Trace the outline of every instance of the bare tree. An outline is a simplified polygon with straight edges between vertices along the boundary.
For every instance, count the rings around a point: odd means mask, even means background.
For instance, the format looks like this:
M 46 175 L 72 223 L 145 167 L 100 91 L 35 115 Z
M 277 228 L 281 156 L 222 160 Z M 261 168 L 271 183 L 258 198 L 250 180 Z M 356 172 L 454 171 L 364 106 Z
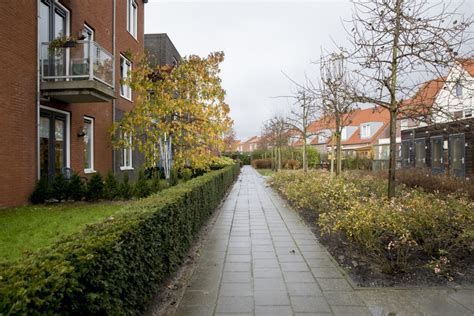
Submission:
M 236 146 L 237 142 L 234 128 L 231 128 L 230 130 L 226 132 L 223 136 L 225 149 L 223 150 L 226 152 L 232 152 L 236 150 Z
M 319 88 L 316 92 L 322 100 L 321 106 L 322 110 L 323 120 L 327 120 L 329 124 L 334 123 L 333 141 L 332 148 L 336 147 L 336 176 L 342 172 L 342 156 L 341 137 L 343 129 L 351 123 L 351 115 L 355 108 L 355 105 L 351 96 L 345 92 L 351 89 L 352 83 L 347 70 L 343 56 L 334 53 L 327 56 L 322 56 L 320 62 L 321 83 Z
M 268 143 L 272 150 L 272 154 L 273 168 L 279 171 L 282 167 L 282 148 L 288 144 L 288 138 L 287 125 L 284 118 L 280 115 L 276 115 L 264 123 L 262 134 L 262 137 L 265 137 L 267 139 Z
M 400 112 L 403 100 L 410 98 L 421 84 L 429 79 L 442 78 L 456 62 L 462 52 L 462 45 L 471 40 L 466 34 L 472 23 L 470 19 L 456 13 L 456 10 L 449 12 L 447 7 L 443 2 L 433 5 L 431 1 L 423 0 L 360 0 L 355 2 L 351 30 L 347 30 L 351 37 L 353 50 L 349 51 L 342 49 L 345 57 L 349 57 L 354 69 L 354 74 L 358 79 L 359 85 L 346 93 L 352 95 L 355 102 L 377 104 L 389 110 L 390 114 L 390 146 L 388 196 L 393 197 L 395 192 L 397 117 Z
M 306 89 L 299 89 L 295 96 L 291 96 L 296 100 L 295 106 L 287 117 L 285 123 L 289 133 L 294 133 L 298 134 L 298 138 L 303 141 L 302 155 L 303 159 L 303 169 L 306 173 L 308 169 L 308 162 L 307 147 L 309 138 L 315 134 L 309 130 L 309 126 L 317 119 L 318 109 L 315 103 L 317 101 L 312 94 L 307 92 Z

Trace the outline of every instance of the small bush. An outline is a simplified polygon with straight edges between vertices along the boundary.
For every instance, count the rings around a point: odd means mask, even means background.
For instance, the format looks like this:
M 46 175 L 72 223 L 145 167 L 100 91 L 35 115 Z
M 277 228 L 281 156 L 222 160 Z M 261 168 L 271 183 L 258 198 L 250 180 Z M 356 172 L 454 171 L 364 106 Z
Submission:
M 160 191 L 164 188 L 163 187 L 161 179 L 161 174 L 159 170 L 154 170 L 152 174 L 151 175 L 151 183 L 150 187 L 151 193 L 155 193 Z
M 138 198 L 142 198 L 146 197 L 151 194 L 151 190 L 146 177 L 142 169 L 141 171 L 140 169 L 137 182 L 135 183 L 134 190 L 134 196 Z
M 103 180 L 101 175 L 98 171 L 92 175 L 91 179 L 87 182 L 86 191 L 86 200 L 91 201 L 96 201 L 102 198 L 103 198 L 104 188 Z
M 252 160 L 252 166 L 257 169 L 272 169 L 272 160 L 270 159 L 254 159 L 256 160 Z
M 283 168 L 286 169 L 294 170 L 301 169 L 302 165 L 300 161 L 296 160 L 292 160 L 290 159 L 288 160 L 284 160 L 282 163 Z
M 372 166 L 372 159 L 368 159 L 370 158 L 356 156 L 348 155 L 349 156 L 345 156 L 342 160 L 342 169 L 345 170 L 371 170 Z
M 58 200 L 58 201 L 62 201 L 67 200 L 68 196 L 68 183 L 64 177 L 62 173 L 57 173 L 54 178 L 53 182 L 51 186 L 51 197 Z
M 43 203 L 50 198 L 50 191 L 48 183 L 47 177 L 41 177 L 36 186 L 36 187 L 31 196 L 30 199 L 33 204 L 38 204 Z
M 168 182 L 170 186 L 174 186 L 178 184 L 179 181 L 178 176 L 178 172 L 173 167 L 170 172 L 170 179 L 169 177 Z
M 84 187 L 84 183 L 80 177 L 77 173 L 74 173 L 69 181 L 68 188 L 68 197 L 73 200 L 76 201 L 80 201 L 83 199 L 84 195 L 85 188 Z
M 129 176 L 127 172 L 124 172 L 122 181 L 120 185 L 120 190 L 119 188 L 120 195 L 123 199 L 128 200 L 133 196 L 133 188 L 131 184 L 129 182 Z
M 117 199 L 120 195 L 119 184 L 115 176 L 112 171 L 109 171 L 106 177 L 104 185 L 104 198 L 109 200 L 113 200 Z
M 191 169 L 186 168 L 181 171 L 181 177 L 185 182 L 190 180 L 191 179 L 193 174 Z

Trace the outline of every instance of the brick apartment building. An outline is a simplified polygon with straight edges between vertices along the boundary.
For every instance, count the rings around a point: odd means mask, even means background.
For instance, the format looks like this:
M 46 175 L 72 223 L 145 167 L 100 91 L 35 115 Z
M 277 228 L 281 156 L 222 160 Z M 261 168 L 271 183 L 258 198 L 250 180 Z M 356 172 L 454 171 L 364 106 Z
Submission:
M 0 10 L 0 21 L 2 28 L 1 54 L 4 61 L 1 90 L 0 116 L 2 120 L 0 127 L 0 158 L 6 168 L 0 175 L 0 207 L 26 203 L 40 176 L 51 178 L 58 172 L 66 172 L 69 168 L 85 177 L 95 172 L 106 173 L 116 165 L 115 172 L 130 172 L 134 169 L 133 148 L 113 151 L 109 131 L 114 119 L 119 119 L 124 112 L 133 109 L 134 95 L 130 88 L 121 84 L 121 80 L 133 66 L 130 55 L 142 54 L 144 47 L 144 6 L 147 0 L 106 0 L 102 1 L 82 0 L 22 0 L 4 2 Z M 75 43 L 52 47 L 51 43 L 61 35 L 69 35 L 77 39 Z

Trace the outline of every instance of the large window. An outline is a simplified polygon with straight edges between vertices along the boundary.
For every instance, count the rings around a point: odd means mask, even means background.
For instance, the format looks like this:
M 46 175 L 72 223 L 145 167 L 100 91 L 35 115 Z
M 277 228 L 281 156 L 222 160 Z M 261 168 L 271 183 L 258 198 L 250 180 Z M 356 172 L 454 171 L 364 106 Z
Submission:
M 122 56 L 121 57 L 120 63 L 121 83 L 121 87 L 120 92 L 121 96 L 129 100 L 132 100 L 132 91 L 130 86 L 123 81 L 129 79 L 129 74 L 132 69 L 132 63 L 126 58 Z
M 128 145 L 124 147 L 122 151 L 122 155 L 121 170 L 129 170 L 133 169 L 132 156 L 133 158 L 133 140 L 132 136 L 125 133 L 124 135 L 123 133 L 123 137 L 126 141 Z
M 425 167 L 426 157 L 426 150 L 425 139 L 415 139 L 415 167 L 417 168 L 421 168 Z
M 137 32 L 138 8 L 137 3 L 133 0 L 126 0 L 128 1 L 127 6 L 127 29 L 131 35 L 135 38 L 137 38 Z
M 84 117 L 84 134 L 83 138 L 84 142 L 84 172 L 89 173 L 94 172 L 94 120 L 88 117 Z
M 455 87 L 456 96 L 458 97 L 462 97 L 463 93 L 463 88 L 460 81 L 457 81 Z
M 371 128 L 370 124 L 362 124 L 361 127 L 361 138 L 370 138 L 371 136 Z

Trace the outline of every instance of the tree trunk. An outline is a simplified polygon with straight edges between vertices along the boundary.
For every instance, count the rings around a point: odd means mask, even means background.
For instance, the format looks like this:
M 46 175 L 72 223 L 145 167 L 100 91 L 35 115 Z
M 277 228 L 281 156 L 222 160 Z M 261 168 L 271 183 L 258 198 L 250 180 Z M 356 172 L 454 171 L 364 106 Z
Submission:
M 390 91 L 391 96 L 390 103 L 390 139 L 389 168 L 388 191 L 388 198 L 392 198 L 395 196 L 396 176 L 395 178 L 396 170 L 396 130 L 398 106 L 396 98 L 397 75 L 398 71 L 398 50 L 401 25 L 401 7 L 403 0 L 397 0 L 395 9 L 396 17 L 396 23 L 393 35 L 392 58 L 391 66 Z
M 281 147 L 282 146 L 278 147 L 277 151 L 278 157 L 278 167 L 277 171 L 280 171 L 282 167 L 281 154 Z
M 307 152 L 307 148 L 306 139 L 304 140 L 303 149 L 303 171 L 306 172 L 308 171 L 308 165 Z
M 336 148 L 336 176 L 338 176 L 341 174 L 342 170 L 342 155 L 341 140 L 341 136 L 339 133 L 336 138 L 337 147 Z
M 334 151 L 335 153 L 334 148 L 334 142 L 331 146 L 331 160 L 330 164 L 331 176 L 334 176 Z
M 389 168 L 388 191 L 388 197 L 391 198 L 395 196 L 396 176 L 395 177 L 396 169 L 396 132 L 397 114 L 396 110 L 394 111 L 390 111 L 390 145 Z

